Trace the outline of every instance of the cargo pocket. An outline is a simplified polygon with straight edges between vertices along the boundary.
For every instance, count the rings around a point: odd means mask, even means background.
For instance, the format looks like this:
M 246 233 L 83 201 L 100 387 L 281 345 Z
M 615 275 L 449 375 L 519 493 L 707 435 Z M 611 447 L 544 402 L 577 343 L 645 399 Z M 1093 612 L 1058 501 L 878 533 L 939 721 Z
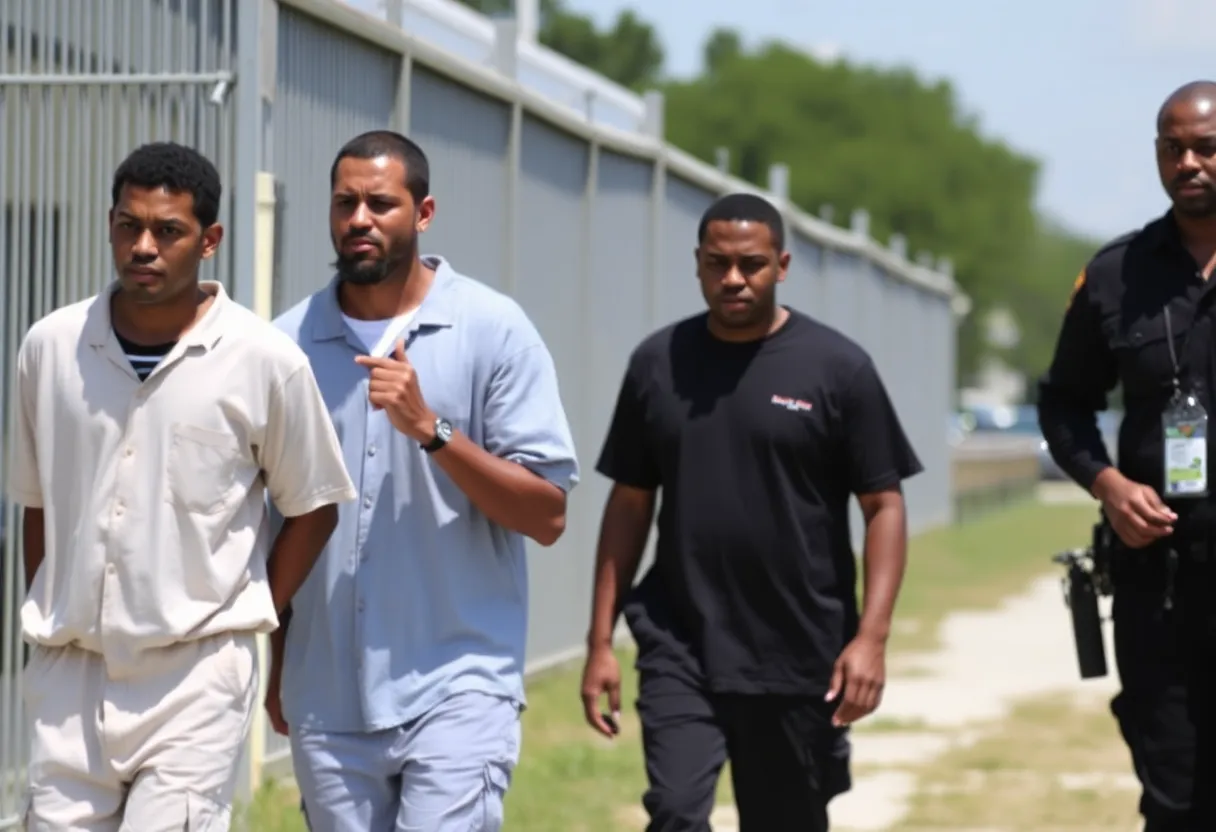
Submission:
M 481 824 L 469 832 L 499 832 L 504 822 L 504 800 L 511 783 L 513 767 L 508 760 L 486 762 L 483 773 L 484 785 L 482 800 Z
M 187 817 L 186 832 L 229 832 L 231 824 L 231 812 L 230 807 L 224 806 L 200 794 L 189 792 L 187 796 Z
M 841 731 L 834 739 L 831 749 L 825 757 L 824 762 L 822 790 L 824 799 L 831 799 L 852 790 L 851 766 L 851 744 L 847 731 Z

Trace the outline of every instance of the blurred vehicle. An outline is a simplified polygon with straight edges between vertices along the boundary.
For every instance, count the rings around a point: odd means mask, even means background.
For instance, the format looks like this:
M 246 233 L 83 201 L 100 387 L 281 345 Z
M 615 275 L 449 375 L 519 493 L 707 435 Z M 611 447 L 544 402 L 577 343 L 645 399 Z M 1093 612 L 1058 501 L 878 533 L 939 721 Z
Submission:
M 1047 480 L 1067 480 L 1067 476 L 1053 460 L 1039 426 L 1037 408 L 1032 405 L 1013 406 L 980 406 L 967 408 L 959 412 L 959 421 L 965 433 L 967 444 L 972 447 L 999 450 L 1024 450 L 1034 453 L 1039 460 L 1040 478 Z M 1098 424 L 1112 462 L 1116 461 L 1118 429 L 1122 419 L 1122 413 L 1118 411 L 1105 411 L 1098 414 Z
M 956 447 L 962 443 L 966 438 L 970 430 L 969 423 L 962 413 L 954 412 L 949 415 L 947 427 L 947 434 L 948 442 L 951 447 Z
M 1037 410 L 1031 406 L 973 406 L 961 410 L 961 421 L 967 432 L 967 444 L 977 449 L 1008 450 L 1020 450 L 1035 452 L 1042 438 L 1037 423 Z

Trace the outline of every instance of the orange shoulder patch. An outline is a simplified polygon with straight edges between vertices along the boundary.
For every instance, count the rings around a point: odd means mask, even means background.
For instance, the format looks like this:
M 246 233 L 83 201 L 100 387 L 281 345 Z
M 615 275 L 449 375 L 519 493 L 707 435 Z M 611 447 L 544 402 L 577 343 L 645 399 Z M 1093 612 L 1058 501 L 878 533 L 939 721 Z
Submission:
M 1071 306 L 1076 296 L 1084 285 L 1087 277 L 1087 272 L 1083 268 L 1075 280 L 1066 305 L 1066 309 Z

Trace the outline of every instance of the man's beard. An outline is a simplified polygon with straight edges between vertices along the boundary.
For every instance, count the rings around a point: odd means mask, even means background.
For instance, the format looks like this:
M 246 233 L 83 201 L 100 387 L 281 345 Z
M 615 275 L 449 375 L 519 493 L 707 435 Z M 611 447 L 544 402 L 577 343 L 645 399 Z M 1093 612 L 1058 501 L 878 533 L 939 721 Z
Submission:
M 412 259 L 416 242 L 410 241 L 388 250 L 380 257 L 363 258 L 346 255 L 339 249 L 336 254 L 336 258 L 332 265 L 340 281 L 354 285 L 368 286 L 378 284 L 389 278 L 403 263 L 407 263 Z

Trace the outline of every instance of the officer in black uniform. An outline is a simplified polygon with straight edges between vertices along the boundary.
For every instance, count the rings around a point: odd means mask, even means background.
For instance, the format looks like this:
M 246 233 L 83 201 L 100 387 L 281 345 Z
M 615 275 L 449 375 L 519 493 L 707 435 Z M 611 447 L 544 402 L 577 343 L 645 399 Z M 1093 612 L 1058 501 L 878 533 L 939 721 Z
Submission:
M 1096 497 L 1120 544 L 1113 560 L 1115 649 L 1122 689 L 1111 704 L 1143 787 L 1140 806 L 1148 832 L 1216 829 L 1212 813 L 1213 785 L 1209 715 L 1216 706 L 1212 681 L 1216 647 L 1211 622 L 1216 621 L 1215 575 L 1216 517 L 1207 417 L 1216 405 L 1216 333 L 1211 274 L 1216 263 L 1216 82 L 1193 82 L 1172 93 L 1158 114 L 1156 150 L 1160 178 L 1173 206 L 1163 217 L 1106 245 L 1090 261 L 1075 283 L 1052 362 L 1039 387 L 1040 424 L 1053 456 L 1070 477 Z M 1112 467 L 1095 420 L 1117 383 L 1122 385 L 1125 413 L 1118 441 L 1118 467 Z

